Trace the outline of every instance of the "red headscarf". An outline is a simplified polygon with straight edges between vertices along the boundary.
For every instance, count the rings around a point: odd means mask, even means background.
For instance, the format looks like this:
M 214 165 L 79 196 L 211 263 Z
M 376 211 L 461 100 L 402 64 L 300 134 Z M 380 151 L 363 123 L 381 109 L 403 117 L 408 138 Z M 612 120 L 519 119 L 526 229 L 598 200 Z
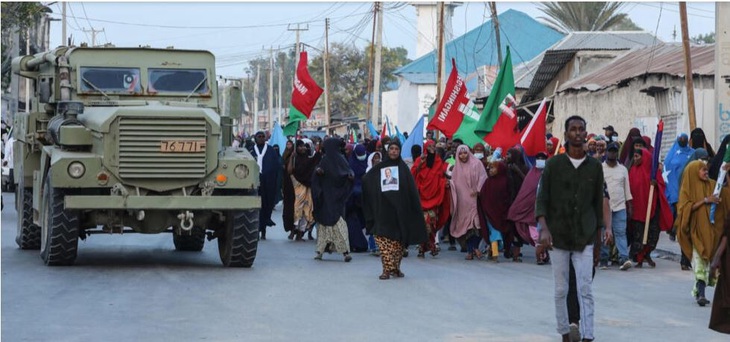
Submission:
M 508 212 L 510 207 L 509 186 L 506 163 L 500 162 L 491 163 L 490 168 L 497 168 L 497 174 L 493 176 L 489 175 L 480 192 L 480 203 L 481 209 L 486 215 L 493 227 L 506 235 L 510 230 L 510 226 L 507 220 Z M 486 224 L 482 224 L 482 235 L 488 237 L 489 233 Z
M 639 150 L 642 154 L 642 160 L 641 165 L 633 165 L 629 171 L 629 180 L 630 188 L 633 199 L 633 215 L 632 219 L 641 222 L 645 223 L 651 183 L 652 154 L 647 150 L 643 148 Z M 657 170 L 656 180 L 657 186 L 654 190 L 652 201 L 650 218 L 653 218 L 656 213 L 657 205 L 658 200 L 660 213 L 659 224 L 662 231 L 670 230 L 674 222 L 671 210 L 665 195 L 666 185 L 661 174 L 661 170 Z
M 445 174 L 448 164 L 443 161 L 436 153 L 431 157 L 435 159 L 429 168 L 427 159 L 432 158 L 428 156 L 428 147 L 436 143 L 430 140 L 424 143 L 423 154 L 426 158 L 417 158 L 414 163 L 411 169 L 417 187 L 420 195 L 421 205 L 424 210 L 430 210 L 441 206 L 442 210 L 439 214 L 439 223 L 444 224 L 449 215 L 449 195 L 446 191 L 446 178 Z M 442 221 L 442 219 L 445 213 L 445 217 Z

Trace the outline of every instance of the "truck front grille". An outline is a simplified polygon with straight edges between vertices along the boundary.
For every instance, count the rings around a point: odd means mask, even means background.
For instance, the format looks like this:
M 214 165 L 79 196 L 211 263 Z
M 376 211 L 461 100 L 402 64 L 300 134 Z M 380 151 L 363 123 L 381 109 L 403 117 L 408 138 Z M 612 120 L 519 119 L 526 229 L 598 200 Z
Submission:
M 207 141 L 207 135 L 206 122 L 204 118 L 154 118 L 120 117 L 119 122 L 119 176 L 125 179 L 155 178 L 178 179 L 200 178 L 206 175 L 206 150 L 194 152 L 161 152 L 161 146 L 163 142 L 186 141 Z

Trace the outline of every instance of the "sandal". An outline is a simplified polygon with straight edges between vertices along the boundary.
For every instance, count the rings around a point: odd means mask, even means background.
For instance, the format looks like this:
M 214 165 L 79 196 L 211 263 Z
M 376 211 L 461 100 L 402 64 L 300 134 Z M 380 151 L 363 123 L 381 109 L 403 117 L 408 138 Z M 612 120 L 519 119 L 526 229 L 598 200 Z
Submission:
M 483 259 L 484 255 L 483 256 L 482 252 L 477 249 L 475 249 L 474 252 L 473 251 L 475 257 L 480 260 Z
M 390 278 L 390 274 L 387 272 L 385 272 L 379 276 L 379 279 L 382 280 L 386 280 Z
M 656 263 L 649 257 L 647 256 L 645 259 L 648 264 L 651 268 L 655 268 L 656 267 Z
M 469 254 L 468 252 L 465 258 L 465 260 L 473 260 L 473 254 L 470 252 Z
M 322 255 L 323 257 L 322 253 L 318 252 L 317 251 L 317 255 L 313 258 L 316 260 L 322 260 Z
M 440 252 L 440 248 L 437 244 L 431 251 L 431 255 L 434 257 L 438 255 Z
M 396 270 L 391 272 L 391 275 L 398 278 L 403 278 L 405 275 L 400 270 Z
M 349 253 L 345 253 L 347 254 L 344 254 L 344 260 L 345 262 L 349 262 L 352 260 L 352 256 Z

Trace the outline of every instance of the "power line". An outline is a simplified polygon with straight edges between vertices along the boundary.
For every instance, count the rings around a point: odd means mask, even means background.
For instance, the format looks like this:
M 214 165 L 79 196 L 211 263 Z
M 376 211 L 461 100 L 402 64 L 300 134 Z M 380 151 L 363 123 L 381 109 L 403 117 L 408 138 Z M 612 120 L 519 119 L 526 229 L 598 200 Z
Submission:
M 646 74 L 649 70 L 656 50 L 656 43 L 658 30 L 661 19 L 663 9 L 663 5 L 664 4 L 660 3 L 660 8 L 659 15 L 657 20 L 657 24 L 655 30 L 654 38 L 649 58 L 647 62 Z

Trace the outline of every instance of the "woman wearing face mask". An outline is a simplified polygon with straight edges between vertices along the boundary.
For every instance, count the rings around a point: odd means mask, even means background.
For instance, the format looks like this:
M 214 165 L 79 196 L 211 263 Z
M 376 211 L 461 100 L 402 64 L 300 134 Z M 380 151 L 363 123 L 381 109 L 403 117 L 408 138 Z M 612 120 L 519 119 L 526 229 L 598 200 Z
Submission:
M 354 147 L 348 162 L 350 167 L 353 171 L 354 176 L 352 193 L 347 202 L 346 213 L 345 217 L 347 222 L 349 237 L 350 249 L 354 252 L 365 252 L 368 248 L 368 244 L 363 231 L 365 224 L 362 208 L 362 179 L 368 166 L 366 148 L 363 144 L 359 144 Z
M 476 143 L 473 147 L 472 151 L 473 155 L 476 159 L 481 161 L 485 159 L 485 152 L 486 150 L 484 145 L 480 143 Z
M 457 158 L 451 179 L 451 194 L 452 206 L 454 209 L 450 229 L 451 235 L 460 240 L 460 243 L 467 246 L 467 254 L 466 259 L 471 260 L 475 257 L 481 260 L 482 254 L 478 248 L 481 237 L 479 232 L 481 227 L 478 213 L 477 202 L 477 197 L 487 177 L 486 171 L 479 160 L 470 152 L 468 146 L 464 145 L 457 146 Z
M 538 184 L 544 168 L 548 153 L 540 152 L 536 156 L 536 166 L 530 170 L 526 176 L 518 194 L 514 202 L 510 207 L 507 218 L 515 224 L 517 232 L 523 240 L 536 247 L 539 239 L 539 235 L 536 228 L 537 222 L 534 214 Z M 537 253 L 541 248 L 536 248 L 536 258 L 538 266 L 546 263 L 549 259 L 547 252 L 543 253 Z
M 710 275 L 710 264 L 721 238 L 725 221 L 726 205 L 717 197 L 712 195 L 716 183 L 708 177 L 708 164 L 700 161 L 694 161 L 688 164 L 684 173 L 677 206 L 677 218 L 675 224 L 677 228 L 677 238 L 684 254 L 690 257 L 695 277 L 695 282 L 692 292 L 699 306 L 704 306 L 709 303 L 705 296 L 705 286 L 714 286 L 714 280 Z M 711 203 L 720 203 L 715 215 L 715 223 L 711 224 L 709 220 L 709 209 Z M 723 188 L 721 197 L 727 198 L 728 188 Z

